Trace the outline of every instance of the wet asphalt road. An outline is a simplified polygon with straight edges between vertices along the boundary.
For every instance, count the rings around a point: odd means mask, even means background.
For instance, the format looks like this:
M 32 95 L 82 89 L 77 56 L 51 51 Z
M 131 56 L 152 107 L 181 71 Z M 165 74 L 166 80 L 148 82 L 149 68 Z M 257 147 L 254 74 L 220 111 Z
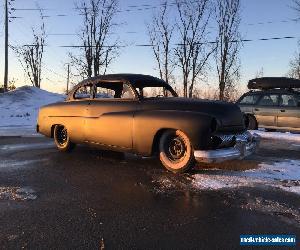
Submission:
M 71 154 L 59 153 L 54 147 L 51 140 L 43 138 L 0 137 L 0 249 L 99 249 L 103 247 L 107 249 L 239 249 L 239 234 L 297 234 L 299 248 L 300 228 L 300 219 L 290 211 L 299 211 L 300 205 L 299 195 L 282 191 L 282 190 L 263 186 L 201 191 L 187 187 L 192 175 L 198 172 L 203 172 L 200 165 L 189 174 L 174 175 L 165 171 L 156 159 L 143 159 L 129 155 L 124 157 L 120 154 L 100 151 L 83 146 L 77 147 Z M 243 162 L 222 164 L 222 167 L 236 171 L 254 168 L 262 161 L 273 161 L 279 154 L 282 159 L 300 159 L 299 150 L 289 148 L 291 144 L 277 143 L 270 141 L 263 141 L 259 154 Z M 245 209 L 250 200 L 255 201 L 259 200 L 261 205 L 267 207 L 270 202 L 289 209 Z M 162 177 L 166 177 L 174 183 L 173 188 L 163 192 L 157 180 Z

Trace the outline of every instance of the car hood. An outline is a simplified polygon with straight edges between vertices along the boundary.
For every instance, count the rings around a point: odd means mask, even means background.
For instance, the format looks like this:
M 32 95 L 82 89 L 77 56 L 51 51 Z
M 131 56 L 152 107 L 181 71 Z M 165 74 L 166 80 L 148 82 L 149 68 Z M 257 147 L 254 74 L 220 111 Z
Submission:
M 177 97 L 172 98 L 155 98 L 145 99 L 143 102 L 144 109 L 148 109 L 153 110 L 153 109 L 166 110 L 171 110 L 190 111 L 203 113 L 211 116 L 217 119 L 221 126 L 227 127 L 238 126 L 244 126 L 244 122 L 243 115 L 240 109 L 236 104 L 220 101 L 215 101 L 199 99 L 192 99 Z

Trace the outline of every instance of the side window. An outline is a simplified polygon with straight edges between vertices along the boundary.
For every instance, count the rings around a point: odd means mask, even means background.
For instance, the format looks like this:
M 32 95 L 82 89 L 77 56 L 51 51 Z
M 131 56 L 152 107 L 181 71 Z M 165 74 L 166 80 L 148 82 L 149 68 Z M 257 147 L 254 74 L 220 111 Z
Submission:
M 296 98 L 292 95 L 281 95 L 280 105 L 282 106 L 295 107 L 298 105 L 297 102 Z
M 134 95 L 132 91 L 128 85 L 127 84 L 123 84 L 123 88 L 122 93 L 120 98 L 125 99 L 134 99 Z
M 96 88 L 95 98 L 97 99 L 108 98 L 114 98 L 115 92 L 114 90 L 106 88 L 105 87 L 101 85 L 97 85 Z
M 113 83 L 106 82 L 104 83 L 100 83 L 96 85 L 96 93 L 95 98 L 98 99 L 103 99 L 107 98 L 116 99 L 134 99 L 134 95 L 130 87 L 126 84 L 121 83 L 117 83 L 113 82 Z
M 247 95 L 242 98 L 239 102 L 239 104 L 252 105 L 254 105 L 257 101 L 259 97 L 259 95 L 255 95 L 253 94 L 251 95 Z
M 277 106 L 278 104 L 279 96 L 274 94 L 271 94 L 267 95 L 263 95 L 260 100 L 258 104 L 258 105 L 267 106 Z
M 82 86 L 76 90 L 76 91 L 74 95 L 74 99 L 83 99 L 92 98 L 93 92 L 93 90 L 92 86 L 94 85 L 85 85 L 87 86 Z

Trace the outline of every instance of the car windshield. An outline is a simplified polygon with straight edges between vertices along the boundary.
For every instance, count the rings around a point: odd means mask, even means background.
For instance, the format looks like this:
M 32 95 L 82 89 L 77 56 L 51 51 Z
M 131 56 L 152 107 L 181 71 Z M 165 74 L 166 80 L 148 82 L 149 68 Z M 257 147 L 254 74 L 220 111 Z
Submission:
M 140 97 L 145 98 L 158 98 L 175 97 L 176 95 L 176 93 L 175 93 L 170 89 L 163 86 L 147 86 L 140 88 L 136 88 L 137 92 L 139 93 Z

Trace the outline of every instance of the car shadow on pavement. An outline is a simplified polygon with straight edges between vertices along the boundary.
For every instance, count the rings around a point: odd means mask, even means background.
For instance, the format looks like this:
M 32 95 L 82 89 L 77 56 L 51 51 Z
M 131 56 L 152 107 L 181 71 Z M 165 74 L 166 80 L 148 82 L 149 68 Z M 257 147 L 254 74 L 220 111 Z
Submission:
M 71 155 L 73 154 L 80 155 L 80 158 L 87 159 L 90 161 L 88 162 L 103 160 L 101 161 L 110 162 L 114 164 L 122 164 L 126 165 L 140 169 L 157 171 L 168 172 L 162 165 L 157 157 L 143 157 L 135 154 L 118 152 L 98 149 L 87 146 L 78 146 Z M 248 170 L 255 169 L 259 168 L 259 164 L 262 162 L 258 159 L 254 159 L 250 158 L 242 161 L 238 160 L 228 161 L 220 163 L 214 163 L 210 164 L 202 163 L 196 163 L 195 167 L 190 170 L 188 174 L 195 174 L 199 172 L 203 173 L 203 170 L 213 170 L 217 169 L 221 170 L 242 171 Z

